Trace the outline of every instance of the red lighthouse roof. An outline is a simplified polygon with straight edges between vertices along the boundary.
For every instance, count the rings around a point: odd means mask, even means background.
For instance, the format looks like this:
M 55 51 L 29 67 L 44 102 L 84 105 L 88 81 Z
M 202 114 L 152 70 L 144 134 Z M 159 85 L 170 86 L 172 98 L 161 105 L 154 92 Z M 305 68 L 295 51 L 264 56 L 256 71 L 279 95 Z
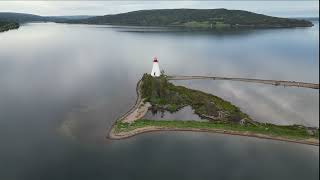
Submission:
M 153 60 L 153 62 L 158 62 L 158 61 L 157 57 L 154 57 Z

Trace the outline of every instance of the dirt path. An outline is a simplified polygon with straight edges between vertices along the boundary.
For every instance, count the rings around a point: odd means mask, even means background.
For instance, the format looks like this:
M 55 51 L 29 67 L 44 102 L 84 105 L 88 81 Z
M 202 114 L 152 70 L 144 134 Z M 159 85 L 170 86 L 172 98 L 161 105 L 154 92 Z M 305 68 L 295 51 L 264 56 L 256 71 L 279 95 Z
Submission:
M 137 98 L 135 103 L 131 108 L 129 111 L 124 114 L 119 118 L 118 117 L 117 121 L 121 121 L 125 120 L 125 122 L 131 122 L 137 119 L 134 118 L 141 117 L 139 118 L 143 117 L 146 112 L 145 113 L 145 108 L 149 105 L 143 103 L 143 100 L 141 96 L 141 90 L 142 82 L 143 81 L 139 80 L 136 87 Z M 144 111 L 139 110 L 139 106 L 140 108 L 141 106 Z
M 144 103 L 143 100 L 138 104 L 138 107 L 136 108 L 129 114 L 122 119 L 123 122 L 131 123 L 134 122 L 134 121 L 144 117 L 144 116 L 147 112 L 149 108 L 150 106 L 151 108 L 151 104 L 148 102 Z

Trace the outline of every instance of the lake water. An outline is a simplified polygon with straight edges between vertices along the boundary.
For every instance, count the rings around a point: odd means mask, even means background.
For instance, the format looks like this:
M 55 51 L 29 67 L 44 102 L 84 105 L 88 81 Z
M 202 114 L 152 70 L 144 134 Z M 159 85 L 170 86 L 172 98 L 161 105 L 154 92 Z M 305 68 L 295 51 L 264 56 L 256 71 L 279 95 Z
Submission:
M 158 120 L 174 120 L 191 121 L 189 120 L 196 121 L 208 121 L 208 119 L 201 118 L 201 117 L 194 113 L 194 111 L 191 106 L 186 106 L 182 108 L 175 112 L 171 113 L 167 111 L 164 111 L 150 110 L 146 113 L 144 117 L 145 119 Z
M 135 89 L 136 83 L 143 74 L 151 71 L 152 57 L 157 55 L 161 67 L 169 75 L 200 75 L 233 76 L 267 79 L 319 82 L 319 25 L 317 21 L 315 27 L 308 28 L 255 30 L 236 32 L 178 32 L 153 29 L 149 30 L 138 28 L 45 23 L 25 24 L 21 28 L 0 34 L 0 179 L 12 180 L 61 179 L 201 179 L 319 179 L 319 147 L 243 137 L 204 133 L 182 132 L 165 132 L 149 133 L 119 141 L 112 141 L 105 138 L 109 129 L 117 117 L 124 113 L 134 104 L 136 96 Z M 257 121 L 281 124 L 300 124 L 319 127 L 319 91 L 311 89 L 277 87 L 239 82 L 200 80 L 192 81 L 177 81 L 173 83 L 215 94 L 235 104 Z

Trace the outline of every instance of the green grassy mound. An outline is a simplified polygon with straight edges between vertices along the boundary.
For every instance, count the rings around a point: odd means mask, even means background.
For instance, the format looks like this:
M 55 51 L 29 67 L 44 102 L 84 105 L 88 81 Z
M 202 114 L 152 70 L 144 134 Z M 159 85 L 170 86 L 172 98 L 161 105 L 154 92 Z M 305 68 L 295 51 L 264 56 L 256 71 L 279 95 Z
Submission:
M 227 130 L 239 132 L 246 132 L 266 135 L 270 136 L 281 137 L 290 139 L 301 140 L 305 139 L 314 138 L 319 139 L 319 129 L 315 129 L 311 130 L 305 127 L 297 125 L 286 126 L 282 126 L 271 124 L 265 123 L 267 124 L 262 124 L 257 125 L 251 124 L 241 125 L 241 124 L 223 121 L 205 122 L 194 121 L 190 120 L 191 121 L 167 120 L 166 121 L 160 120 L 153 120 L 142 119 L 129 123 L 117 122 L 115 126 L 115 133 L 124 132 L 128 132 L 140 128 L 153 126 L 158 127 L 172 128 L 191 129 L 205 129 L 209 130 L 212 129 Z M 313 134 L 309 132 L 312 130 Z

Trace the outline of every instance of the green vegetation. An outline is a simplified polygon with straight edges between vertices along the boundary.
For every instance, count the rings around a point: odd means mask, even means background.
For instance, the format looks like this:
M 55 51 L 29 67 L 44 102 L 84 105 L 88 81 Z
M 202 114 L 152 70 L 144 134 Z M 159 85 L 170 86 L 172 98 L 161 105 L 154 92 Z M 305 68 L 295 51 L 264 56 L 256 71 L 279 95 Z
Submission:
M 13 29 L 17 29 L 19 28 L 19 24 L 15 22 L 10 22 L 0 21 L 0 32 L 9 31 L 7 30 Z
M 31 14 L 4 12 L 0 12 L 0 21 L 23 23 L 28 22 L 47 22 L 45 21 L 68 23 L 102 24 L 121 25 L 150 26 L 164 26 L 203 29 L 214 29 L 237 28 L 263 28 L 286 27 L 308 27 L 313 26 L 312 22 L 302 19 L 296 19 L 273 17 L 246 11 L 238 10 L 216 9 L 161 9 L 157 10 L 143 10 L 113 15 L 97 16 L 92 17 L 88 16 L 40 16 Z
M 117 122 L 115 128 L 116 133 L 122 132 L 126 132 L 131 131 L 138 128 L 154 126 L 153 127 L 177 128 L 184 129 L 192 129 L 190 128 L 199 129 L 204 129 L 208 130 L 212 129 L 225 130 L 240 132 L 247 132 L 266 135 L 298 140 L 303 139 L 314 138 L 319 139 L 319 129 L 313 129 L 314 134 L 308 133 L 309 129 L 302 126 L 295 125 L 289 126 L 281 126 L 270 124 L 264 124 L 262 123 L 257 126 L 253 124 L 249 124 L 243 125 L 236 123 L 224 121 L 205 122 L 193 121 L 183 121 L 173 120 L 161 121 L 141 119 L 133 122 L 134 123 L 129 123 Z
M 161 9 L 157 10 L 143 10 L 113 15 L 98 16 L 82 20 L 69 21 L 69 23 L 103 24 L 122 25 L 154 26 L 170 26 L 181 27 L 213 29 L 216 28 L 238 28 L 242 27 L 257 28 L 288 27 L 309 27 L 314 25 L 310 21 L 299 19 L 294 19 L 274 17 L 241 10 L 213 9 Z
M 133 132 L 131 131 L 141 128 L 147 128 L 145 129 L 140 129 L 140 132 L 150 129 L 150 130 L 160 128 L 168 129 L 185 130 L 214 131 L 212 132 L 234 133 L 252 136 L 257 136 L 267 138 L 282 138 L 286 140 L 302 141 L 308 143 L 317 144 L 317 140 L 319 139 L 319 128 L 312 128 L 299 125 L 289 125 L 285 126 L 266 123 L 261 123 L 251 120 L 249 116 L 239 110 L 239 108 L 231 104 L 231 103 L 213 95 L 181 86 L 176 86 L 168 81 L 163 72 L 160 77 L 153 77 L 148 74 L 144 74 L 140 91 L 143 98 L 152 105 L 152 110 L 166 110 L 172 112 L 174 112 L 187 105 L 192 107 L 197 114 L 211 120 L 209 121 L 199 121 L 191 120 L 187 121 L 177 120 L 158 120 L 140 119 L 129 123 L 121 121 L 117 121 L 113 128 L 112 135 L 122 137 L 121 132 L 129 136 L 139 132 L 139 131 Z
M 40 16 L 31 14 L 19 13 L 4 12 L 0 12 L 0 21 L 15 22 L 22 23 L 27 22 L 44 21 L 45 19 L 45 17 Z
M 30 14 L 23 13 L 5 12 L 0 12 L 0 21 L 13 22 L 21 23 L 32 22 L 64 22 L 70 20 L 76 20 L 85 19 L 91 17 L 93 16 L 90 16 L 67 16 L 41 16 Z
M 251 121 L 249 117 L 245 113 L 241 112 L 239 108 L 233 105 L 229 102 L 222 99 L 216 96 L 196 90 L 189 89 L 185 87 L 181 86 L 176 86 L 168 81 L 165 75 L 155 78 L 148 74 L 144 74 L 142 81 L 141 93 L 143 98 L 150 102 L 154 110 L 166 110 L 172 112 L 174 112 L 186 106 L 190 105 L 194 109 L 196 114 L 211 119 L 216 119 L 228 121 L 240 122 L 242 120 Z

